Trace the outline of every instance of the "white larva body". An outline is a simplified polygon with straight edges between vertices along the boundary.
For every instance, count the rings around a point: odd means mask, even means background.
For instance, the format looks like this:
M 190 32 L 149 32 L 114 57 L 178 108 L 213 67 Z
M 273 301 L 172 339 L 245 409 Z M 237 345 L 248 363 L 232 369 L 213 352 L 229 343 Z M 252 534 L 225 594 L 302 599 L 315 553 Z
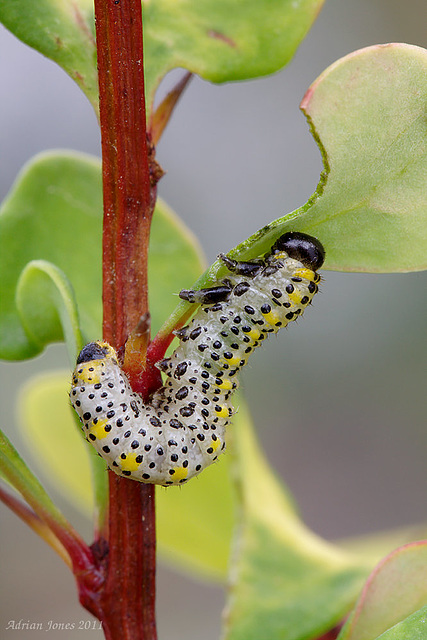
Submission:
M 316 292 L 320 276 L 305 264 L 276 248 L 277 242 L 263 261 L 241 264 L 240 273 L 232 273 L 219 287 L 199 292 L 182 292 L 201 298 L 201 304 L 189 326 L 177 333 L 181 342 L 170 358 L 159 363 L 159 367 L 167 376 L 165 384 L 146 405 L 137 393 L 133 392 L 126 376 L 119 366 L 115 352 L 107 343 L 92 343 L 83 349 L 74 372 L 70 399 L 82 422 L 86 438 L 90 441 L 114 472 L 138 481 L 166 486 L 182 484 L 211 464 L 225 448 L 225 432 L 233 411 L 229 398 L 237 386 L 237 374 L 252 352 L 265 338 L 301 315 Z M 212 301 L 212 291 L 216 292 L 217 298 Z

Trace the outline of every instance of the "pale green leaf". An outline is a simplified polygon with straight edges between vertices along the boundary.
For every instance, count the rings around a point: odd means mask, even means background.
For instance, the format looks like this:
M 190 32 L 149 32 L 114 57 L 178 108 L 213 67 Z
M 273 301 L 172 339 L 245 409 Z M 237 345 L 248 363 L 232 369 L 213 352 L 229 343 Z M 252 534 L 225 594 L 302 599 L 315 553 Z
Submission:
M 353 613 L 339 636 L 339 640 L 373 640 L 415 612 L 422 607 L 427 606 L 427 583 L 425 578 L 427 563 L 427 542 L 423 541 L 406 545 L 394 551 L 381 561 L 369 578 L 365 586 Z

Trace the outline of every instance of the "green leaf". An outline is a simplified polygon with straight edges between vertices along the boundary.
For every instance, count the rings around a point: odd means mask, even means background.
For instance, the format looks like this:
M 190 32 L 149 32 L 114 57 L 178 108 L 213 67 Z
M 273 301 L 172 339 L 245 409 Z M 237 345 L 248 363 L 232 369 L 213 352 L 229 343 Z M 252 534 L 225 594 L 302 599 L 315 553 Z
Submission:
M 381 635 L 377 640 L 425 640 L 427 633 L 427 606 L 424 607 Z
M 400 44 L 374 46 L 354 53 L 340 60 L 327 69 L 310 88 L 301 105 L 311 125 L 313 133 L 323 152 L 328 175 L 321 195 L 300 219 L 305 228 L 321 239 L 327 250 L 326 267 L 332 269 L 359 271 L 407 271 L 425 269 L 427 264 L 427 126 L 425 115 L 427 96 L 427 50 L 418 47 Z
M 321 150 L 325 168 L 316 192 L 304 206 L 269 224 L 229 252 L 230 257 L 241 259 L 253 258 L 266 252 L 280 235 L 291 230 L 303 231 L 320 239 L 326 250 L 325 269 L 367 272 L 390 272 L 423 270 L 427 268 L 427 122 L 425 116 L 425 106 L 427 102 L 427 51 L 419 47 L 403 44 L 376 45 L 355 52 L 338 61 L 321 74 L 308 91 L 301 106 L 307 118 L 313 135 Z M 217 260 L 197 283 L 197 289 L 205 286 L 226 273 L 223 265 Z
M 102 203 L 100 160 L 79 154 L 51 152 L 39 155 L 25 167 L 0 209 L 0 357 L 7 359 L 23 359 L 37 355 L 48 343 L 63 338 L 57 318 L 58 313 L 63 327 L 76 329 L 76 317 L 69 285 L 74 291 L 84 343 L 101 337 Z M 149 258 L 149 274 L 150 300 L 153 330 L 157 329 L 176 304 L 176 293 L 193 282 L 202 269 L 203 261 L 199 247 L 194 237 L 175 215 L 163 202 L 159 200 L 153 220 Z M 56 305 L 42 303 L 40 286 Z M 37 308 L 32 304 L 38 296 Z
M 277 71 L 289 62 L 319 12 L 324 0 L 270 0 L 261 3 L 255 0 L 234 3 L 229 0 L 199 0 L 195 2 L 177 2 L 173 0 L 154 0 L 143 3 L 144 16 L 145 63 L 147 104 L 150 111 L 158 84 L 167 72 L 176 67 L 184 67 L 213 82 L 225 82 L 258 77 Z M 97 90 L 96 55 L 94 31 L 93 2 L 88 0 L 9 0 L 0 5 L 0 21 L 19 38 L 59 64 L 79 85 L 97 110 Z
M 0 310 L 0 357 L 7 359 L 23 359 L 37 355 L 46 343 L 58 340 L 58 329 L 50 324 L 52 333 L 43 335 L 43 344 L 40 343 L 40 334 L 35 340 L 24 328 L 15 300 L 17 285 L 22 272 L 31 261 L 44 259 L 63 272 L 73 288 L 80 318 L 80 327 L 85 341 L 100 336 L 102 311 L 101 306 L 101 227 L 102 206 L 100 166 L 97 159 L 75 153 L 48 152 L 35 157 L 22 171 L 0 209 L 0 295 L 2 302 Z M 23 294 L 30 293 L 27 288 L 20 296 L 21 311 L 29 310 Z M 51 308 L 46 318 L 38 317 L 38 326 L 51 318 Z M 27 329 L 31 328 L 32 315 L 23 321 Z
M 225 640 L 300 640 L 317 637 L 332 627 L 344 617 L 357 597 L 368 568 L 350 556 L 318 538 L 301 523 L 289 498 L 264 459 L 260 447 L 253 434 L 248 416 L 241 408 L 234 421 L 232 438 L 235 443 L 237 490 L 241 505 L 240 521 L 235 542 L 234 562 L 230 570 L 230 599 L 227 605 Z
M 87 96 L 97 111 L 98 105 L 98 83 L 96 65 L 96 54 L 93 12 L 93 0 L 8 0 L 0 3 L 0 22 L 22 41 L 56 62 L 74 79 Z
M 425 105 L 427 101 L 427 50 L 404 44 L 375 45 L 355 52 L 332 64 L 310 87 L 301 105 L 322 153 L 325 168 L 318 189 L 306 205 L 269 225 L 238 248 L 234 255 L 258 255 L 269 247 L 274 239 L 286 230 L 301 230 L 318 237 L 326 248 L 326 268 L 335 270 L 385 272 L 422 270 L 427 268 L 427 125 L 425 117 Z
M 395 625 L 421 608 L 427 606 L 427 583 L 426 579 L 427 557 L 427 541 L 409 544 L 394 551 L 385 558 L 375 569 L 368 580 L 353 613 L 339 636 L 339 640 L 373 640 Z M 412 636 L 390 635 L 394 638 L 412 638 Z
M 54 340 L 60 341 L 64 337 L 67 345 L 70 361 L 74 362 L 83 345 L 79 326 L 77 310 L 73 292 L 70 284 L 64 273 L 54 265 L 44 260 L 34 260 L 29 263 L 22 272 L 19 279 L 16 292 L 16 305 L 24 328 L 31 341 L 43 348 L 45 344 Z
M 233 506 L 232 491 L 228 473 L 227 457 L 223 456 L 220 462 L 213 466 L 192 482 L 182 487 L 165 489 L 158 486 L 156 499 L 158 547 L 163 557 L 179 568 L 214 580 L 225 579 L 226 575 L 233 522 Z M 20 417 L 19 424 L 27 447 L 37 467 L 46 479 L 79 510 L 88 516 L 92 511 L 94 505 L 89 455 L 98 463 L 99 475 L 98 484 L 106 481 L 105 464 L 92 447 L 85 442 L 74 421 L 73 412 L 68 401 L 70 374 L 62 371 L 37 376 L 31 379 L 22 390 L 19 403 Z
M 144 3 L 145 62 L 148 102 L 152 101 L 155 89 L 163 76 L 173 68 L 183 67 L 212 82 L 227 82 L 263 76 L 277 71 L 289 62 L 320 10 L 324 0 L 270 0 L 262 2 L 255 0 L 246 0 L 236 3 L 229 0 L 199 0 L 195 2 L 177 2 L 173 0 L 156 0 Z

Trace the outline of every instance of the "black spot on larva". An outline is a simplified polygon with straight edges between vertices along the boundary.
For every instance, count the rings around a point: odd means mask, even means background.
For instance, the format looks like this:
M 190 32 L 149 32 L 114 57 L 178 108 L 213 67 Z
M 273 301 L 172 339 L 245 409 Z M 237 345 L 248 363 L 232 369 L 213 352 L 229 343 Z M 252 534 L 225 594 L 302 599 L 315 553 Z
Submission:
M 165 453 L 164 452 L 162 447 L 158 447 L 156 451 L 159 456 L 161 456 Z
M 136 463 L 141 464 L 143 460 L 143 456 L 141 455 L 137 455 L 135 459 Z
M 159 419 L 153 416 L 153 417 L 150 418 L 150 422 L 153 426 L 160 427 L 161 425 L 161 423 Z
M 215 340 L 217 341 L 214 341 L 212 346 L 216 349 L 220 349 L 222 345 L 222 344 L 219 340 Z
M 171 419 L 169 422 L 170 426 L 173 428 L 178 429 L 183 427 L 183 425 L 180 421 L 175 419 Z
M 175 369 L 175 375 L 176 377 L 180 377 L 182 376 L 186 373 L 187 369 L 188 366 L 186 361 L 185 361 L 178 364 Z
M 263 314 L 267 314 L 271 312 L 271 306 L 268 304 L 263 304 L 261 307 L 261 311 Z
M 127 438 L 131 436 L 131 431 L 129 430 L 124 433 L 124 437 Z
M 197 339 L 201 333 L 202 329 L 203 328 L 199 326 L 191 331 L 189 335 L 189 337 L 193 340 Z
M 114 445 L 117 445 L 119 442 L 119 438 L 117 437 L 112 440 L 112 441 Z
M 182 417 L 189 417 L 194 414 L 194 409 L 188 406 L 180 408 L 179 412 Z
M 203 441 L 205 438 L 204 434 L 200 433 L 197 435 L 197 439 L 200 441 Z
M 83 415 L 83 419 L 86 421 L 88 421 L 91 417 L 91 413 L 89 412 L 85 412 Z
M 131 444 L 131 448 L 134 449 L 138 448 L 140 443 L 138 442 L 140 441 L 134 440 Z
M 139 416 L 140 412 L 136 401 L 134 400 L 133 399 L 130 403 L 131 408 L 136 418 Z
M 144 473 L 143 472 L 142 477 L 147 480 L 150 478 L 150 474 L 146 473 Z
M 147 452 L 151 450 L 151 446 L 150 444 L 146 444 L 144 447 L 145 451 L 147 451 Z
M 234 295 L 239 297 L 246 293 L 250 287 L 249 283 L 245 282 L 242 282 L 237 284 L 233 291 Z
M 207 452 L 208 454 L 212 454 L 213 453 L 213 449 L 214 448 L 211 447 L 207 448 Z
M 246 305 L 244 308 L 245 312 L 249 315 L 254 315 L 255 313 L 255 311 L 253 307 L 249 305 Z
M 114 417 L 115 413 L 115 412 L 116 411 L 112 410 L 108 412 L 107 413 L 106 415 L 108 419 L 110 419 Z
M 168 441 L 168 445 L 171 446 L 177 446 L 177 442 L 175 440 L 171 439 Z
M 171 461 L 173 462 L 177 462 L 178 460 L 178 455 L 176 454 L 172 454 L 171 457 Z
M 181 388 L 175 393 L 175 397 L 179 400 L 185 399 L 188 395 L 189 391 L 187 387 L 185 386 Z

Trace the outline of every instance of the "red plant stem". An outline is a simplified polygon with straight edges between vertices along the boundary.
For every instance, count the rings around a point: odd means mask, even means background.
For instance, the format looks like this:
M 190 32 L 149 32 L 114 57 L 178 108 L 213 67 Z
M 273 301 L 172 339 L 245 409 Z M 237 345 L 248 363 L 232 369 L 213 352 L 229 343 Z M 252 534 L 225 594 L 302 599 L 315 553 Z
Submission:
M 95 0 L 95 10 L 100 96 L 100 114 L 103 166 L 104 212 L 103 247 L 103 300 L 104 310 L 103 337 L 122 354 L 127 337 L 138 323 L 140 317 L 148 311 L 147 286 L 147 263 L 149 232 L 155 197 L 155 188 L 150 181 L 150 165 L 147 145 L 144 82 L 141 0 Z M 85 595 L 82 603 L 102 620 L 106 637 L 113 640 L 156 640 L 154 603 L 155 593 L 155 542 L 154 487 L 121 478 L 109 471 L 110 498 L 108 554 L 103 560 L 106 573 L 105 585 L 91 600 Z
M 152 195 L 146 135 L 141 2 L 137 0 L 96 0 L 95 7 L 100 95 L 100 114 L 103 166 L 104 212 L 103 243 L 103 294 L 104 316 L 103 331 L 105 339 L 118 349 L 122 349 L 129 334 L 137 324 L 140 316 L 148 310 L 147 291 L 147 264 L 149 233 L 152 213 Z

